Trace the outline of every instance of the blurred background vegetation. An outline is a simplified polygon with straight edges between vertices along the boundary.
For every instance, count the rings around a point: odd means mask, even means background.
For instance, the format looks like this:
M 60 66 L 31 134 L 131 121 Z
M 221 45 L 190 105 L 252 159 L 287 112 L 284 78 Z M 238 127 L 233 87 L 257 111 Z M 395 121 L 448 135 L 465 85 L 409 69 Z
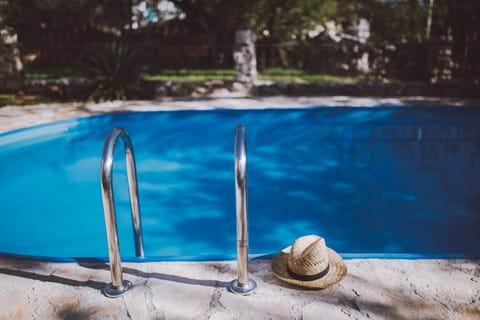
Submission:
M 447 82 L 478 84 L 480 80 L 480 0 L 261 0 L 96 0 L 0 0 L 0 26 L 5 40 L 0 42 L 0 65 L 6 65 L 7 58 L 2 58 L 8 50 L 6 35 L 15 35 L 19 58 L 22 64 L 21 77 L 26 80 L 58 78 L 69 79 L 87 78 L 95 80 L 89 92 L 95 96 L 112 96 L 106 98 L 131 98 L 138 91 L 139 81 L 194 81 L 217 80 L 234 81 L 233 54 L 235 31 L 249 28 L 256 33 L 256 54 L 260 80 L 306 82 L 347 82 L 366 81 L 389 82 Z M 5 84 L 1 91 L 9 91 Z

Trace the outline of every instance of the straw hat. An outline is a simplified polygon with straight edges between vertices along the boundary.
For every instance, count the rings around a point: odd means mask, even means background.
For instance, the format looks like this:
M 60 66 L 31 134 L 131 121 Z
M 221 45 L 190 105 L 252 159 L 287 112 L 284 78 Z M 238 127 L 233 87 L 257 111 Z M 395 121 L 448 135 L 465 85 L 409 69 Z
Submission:
M 273 275 L 279 279 L 288 283 L 312 289 L 322 289 L 330 286 L 340 281 L 346 275 L 347 271 L 346 265 L 340 256 L 333 250 L 327 247 L 324 239 L 316 235 L 307 235 L 296 239 L 293 245 L 284 249 L 275 256 L 272 261 L 272 267 Z

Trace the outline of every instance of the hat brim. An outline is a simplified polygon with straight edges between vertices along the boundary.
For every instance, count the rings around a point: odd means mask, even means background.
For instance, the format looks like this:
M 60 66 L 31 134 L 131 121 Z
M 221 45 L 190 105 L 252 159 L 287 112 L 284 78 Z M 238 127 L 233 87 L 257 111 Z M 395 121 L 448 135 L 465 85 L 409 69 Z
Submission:
M 329 269 L 328 273 L 324 276 L 318 279 L 310 281 L 299 280 L 294 278 L 288 273 L 287 266 L 287 261 L 290 254 L 290 250 L 291 246 L 289 246 L 273 257 L 271 267 L 274 276 L 279 279 L 287 283 L 311 289 L 323 289 L 331 286 L 337 283 L 343 279 L 347 273 L 347 268 L 345 263 L 339 254 L 337 254 L 334 250 L 327 248 L 328 253 Z

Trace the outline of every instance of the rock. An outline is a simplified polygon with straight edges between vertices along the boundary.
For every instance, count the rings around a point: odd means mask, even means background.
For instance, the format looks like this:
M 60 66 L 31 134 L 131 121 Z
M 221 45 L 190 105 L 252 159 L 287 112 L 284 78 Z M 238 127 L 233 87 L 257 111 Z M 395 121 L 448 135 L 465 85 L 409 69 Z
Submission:
M 231 95 L 230 91 L 228 89 L 224 88 L 220 88 L 221 89 L 212 90 L 214 91 L 207 96 L 211 97 L 218 98 L 230 97 Z
M 169 86 L 168 91 L 169 96 L 178 97 L 186 96 L 186 89 L 182 83 L 173 83 Z
M 194 93 L 195 94 L 200 95 L 198 96 L 203 96 L 208 93 L 209 90 L 205 87 L 201 86 L 199 86 L 195 88 Z
M 255 48 L 255 44 L 256 38 L 254 32 L 251 30 L 238 30 L 235 35 L 235 45 L 233 57 L 235 64 L 235 81 L 243 83 L 253 84 L 257 78 L 257 66 Z
M 155 88 L 155 97 L 158 98 L 162 98 L 167 96 L 168 95 L 168 91 L 166 86 L 162 85 L 160 85 Z
M 223 80 L 210 80 L 205 82 L 205 85 L 210 88 L 221 88 L 225 87 L 225 84 Z
M 23 67 L 18 46 L 18 39 L 17 35 L 7 31 L 8 30 L 0 30 L 0 55 L 1 53 L 0 62 L 0 87 L 2 91 L 9 92 L 15 92 L 21 90 L 23 85 L 23 77 L 22 75 Z

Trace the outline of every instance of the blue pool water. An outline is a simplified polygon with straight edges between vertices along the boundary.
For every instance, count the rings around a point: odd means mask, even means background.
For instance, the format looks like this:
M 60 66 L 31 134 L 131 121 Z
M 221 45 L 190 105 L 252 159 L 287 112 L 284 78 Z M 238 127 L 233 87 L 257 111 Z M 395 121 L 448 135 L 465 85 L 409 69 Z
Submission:
M 0 135 L 0 253 L 48 257 L 108 257 L 99 179 L 100 158 L 105 137 L 112 127 L 123 127 L 130 133 L 136 152 L 140 199 L 146 256 L 155 259 L 222 259 L 235 257 L 235 209 L 233 163 L 233 135 L 236 124 L 244 124 L 247 130 L 250 254 L 272 254 L 291 243 L 298 236 L 313 233 L 325 236 L 328 245 L 346 256 L 371 257 L 480 257 L 480 109 L 463 107 L 378 107 L 371 108 L 332 108 L 248 110 L 180 111 L 113 114 L 63 121 Z M 114 182 L 122 258 L 127 259 L 134 255 L 123 147 L 118 144 L 114 167 Z

